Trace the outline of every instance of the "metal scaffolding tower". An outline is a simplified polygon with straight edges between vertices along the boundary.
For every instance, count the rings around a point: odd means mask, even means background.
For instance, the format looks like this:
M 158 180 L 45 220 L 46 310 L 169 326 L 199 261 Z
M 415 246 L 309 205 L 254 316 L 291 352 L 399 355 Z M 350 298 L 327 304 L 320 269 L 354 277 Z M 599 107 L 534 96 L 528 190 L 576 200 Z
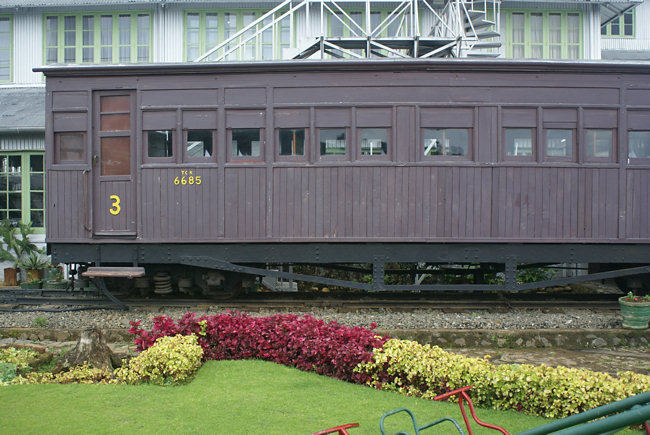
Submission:
M 461 57 L 476 56 L 498 57 L 499 51 L 493 51 L 501 46 L 499 16 L 500 0 L 448 0 L 439 5 L 427 0 L 285 0 L 197 58 L 194 62 L 251 59 L 260 58 L 253 55 L 255 48 L 264 44 L 274 44 L 273 59 L 342 58 L 395 57 L 400 58 Z M 280 32 L 285 32 L 285 46 L 277 48 Z

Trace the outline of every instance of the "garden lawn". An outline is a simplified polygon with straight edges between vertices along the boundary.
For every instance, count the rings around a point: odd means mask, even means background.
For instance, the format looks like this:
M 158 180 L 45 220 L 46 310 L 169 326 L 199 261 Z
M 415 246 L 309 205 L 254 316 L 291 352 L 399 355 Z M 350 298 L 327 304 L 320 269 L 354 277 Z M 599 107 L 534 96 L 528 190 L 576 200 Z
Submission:
M 408 407 L 414 412 L 420 425 L 443 416 L 453 416 L 462 426 L 462 418 L 457 405 L 412 398 L 348 383 L 268 362 L 248 360 L 244 361 L 207 361 L 190 384 L 175 387 L 73 384 L 69 385 L 13 385 L 0 387 L 0 434 L 102 434 L 107 433 L 130 434 L 306 434 L 345 423 L 358 422 L 361 427 L 350 429 L 350 435 L 379 434 L 379 419 L 384 412 L 400 407 Z M 503 426 L 512 433 L 543 424 L 551 420 L 516 413 L 480 409 L 476 411 L 482 420 Z M 406 419 L 395 416 L 388 419 L 388 427 L 392 434 L 399 430 L 414 431 Z M 433 434 L 454 434 L 451 423 L 442 423 L 439 429 L 424 431 Z M 474 426 L 476 434 L 495 432 Z

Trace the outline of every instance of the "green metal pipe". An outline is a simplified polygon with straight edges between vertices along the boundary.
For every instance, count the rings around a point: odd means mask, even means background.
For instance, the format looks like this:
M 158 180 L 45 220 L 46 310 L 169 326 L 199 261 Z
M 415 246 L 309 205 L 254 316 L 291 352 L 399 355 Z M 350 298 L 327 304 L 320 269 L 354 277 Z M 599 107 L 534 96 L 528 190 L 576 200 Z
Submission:
M 564 434 L 600 434 L 608 432 L 606 427 L 598 425 L 594 432 L 585 432 L 586 425 L 578 428 L 572 428 L 574 426 L 586 423 L 592 420 L 621 412 L 622 414 L 609 417 L 605 420 L 594 422 L 590 424 L 602 423 L 611 419 L 615 422 L 617 429 L 650 420 L 650 391 L 615 402 L 605 405 L 535 428 L 527 430 L 517 435 L 545 435 L 553 433 Z M 643 405 L 632 410 L 631 408 L 639 405 Z M 565 431 L 561 430 L 571 428 Z

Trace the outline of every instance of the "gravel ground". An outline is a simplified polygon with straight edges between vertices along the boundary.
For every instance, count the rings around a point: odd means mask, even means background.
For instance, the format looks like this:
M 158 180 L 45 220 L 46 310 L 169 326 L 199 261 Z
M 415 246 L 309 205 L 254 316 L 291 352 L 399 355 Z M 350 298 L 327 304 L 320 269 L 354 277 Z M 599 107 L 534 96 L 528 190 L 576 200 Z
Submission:
M 545 312 L 537 310 L 513 310 L 505 312 L 475 312 L 445 313 L 435 310 L 417 310 L 410 312 L 392 312 L 385 310 L 360 311 L 352 313 L 342 313 L 328 309 L 314 309 L 294 314 L 310 314 L 327 321 L 336 320 L 341 324 L 367 327 L 374 321 L 380 329 L 507 329 L 511 330 L 564 328 L 571 329 L 608 329 L 621 327 L 620 315 L 616 312 L 595 312 L 588 310 L 568 310 L 561 312 Z M 184 308 L 133 309 L 129 311 L 101 310 L 90 310 L 55 312 L 40 311 L 36 312 L 0 312 L 0 328 L 17 327 L 80 328 L 95 326 L 102 328 L 128 328 L 130 320 L 142 320 L 141 327 L 148 329 L 152 327 L 151 319 L 158 315 L 166 315 L 176 319 L 188 311 L 195 311 L 197 315 L 206 314 L 213 315 L 226 311 L 216 305 L 206 309 Z M 253 316 L 276 314 L 279 311 L 262 311 L 249 313 Z

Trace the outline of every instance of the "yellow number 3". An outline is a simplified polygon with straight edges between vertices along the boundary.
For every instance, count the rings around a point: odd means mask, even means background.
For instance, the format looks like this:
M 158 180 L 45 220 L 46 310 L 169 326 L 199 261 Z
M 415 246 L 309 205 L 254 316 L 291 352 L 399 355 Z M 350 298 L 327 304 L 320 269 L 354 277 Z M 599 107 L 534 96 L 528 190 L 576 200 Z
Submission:
M 109 199 L 113 201 L 112 206 L 109 210 L 109 212 L 113 215 L 117 215 L 119 214 L 121 209 L 120 206 L 120 200 L 119 196 L 115 195 L 110 195 Z

